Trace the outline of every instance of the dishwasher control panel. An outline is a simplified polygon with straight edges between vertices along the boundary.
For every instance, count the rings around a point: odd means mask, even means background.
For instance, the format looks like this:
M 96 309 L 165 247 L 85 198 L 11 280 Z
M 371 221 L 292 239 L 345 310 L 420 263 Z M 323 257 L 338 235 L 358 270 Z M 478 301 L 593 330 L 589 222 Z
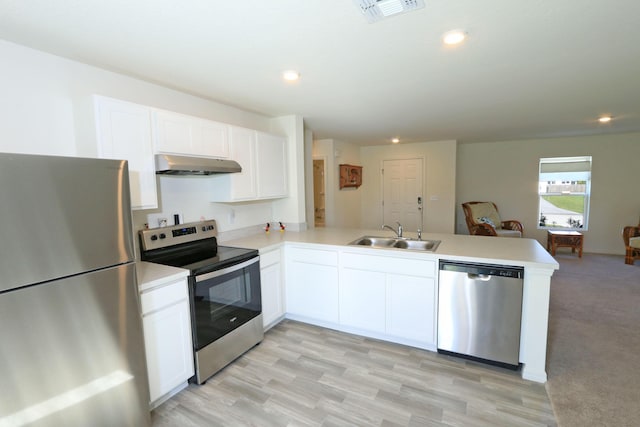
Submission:
M 440 263 L 440 271 L 451 271 L 468 273 L 489 276 L 495 276 L 509 278 L 522 279 L 524 276 L 524 268 L 520 267 L 497 265 L 472 263 L 474 264 L 453 261 L 441 260 Z

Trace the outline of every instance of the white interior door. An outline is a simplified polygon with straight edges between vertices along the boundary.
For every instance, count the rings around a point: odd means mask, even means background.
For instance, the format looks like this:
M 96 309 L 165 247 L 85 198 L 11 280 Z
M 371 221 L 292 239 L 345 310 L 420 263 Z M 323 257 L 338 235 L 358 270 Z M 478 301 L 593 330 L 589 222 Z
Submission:
M 396 221 L 400 222 L 406 231 L 417 231 L 418 228 L 422 228 L 421 219 L 421 212 L 418 208 L 418 197 L 422 197 L 423 185 L 423 159 L 406 159 L 402 160 L 383 160 L 383 223 L 389 225 L 395 226 Z

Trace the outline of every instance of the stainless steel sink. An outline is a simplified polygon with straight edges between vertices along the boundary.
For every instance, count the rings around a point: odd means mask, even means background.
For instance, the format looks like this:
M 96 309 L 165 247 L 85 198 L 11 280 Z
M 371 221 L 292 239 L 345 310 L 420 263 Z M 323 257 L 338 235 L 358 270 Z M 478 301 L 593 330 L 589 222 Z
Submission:
M 431 252 L 435 251 L 440 243 L 440 240 L 416 240 L 404 238 L 376 237 L 378 236 L 363 236 L 349 243 L 348 245 L 372 247 L 373 248 L 390 248 L 410 250 Z
M 435 251 L 440 243 L 440 240 L 400 240 L 394 243 L 393 247 L 403 249 L 415 250 L 426 251 Z
M 399 240 L 395 238 L 380 237 L 368 236 L 364 236 L 348 244 L 351 245 L 355 245 L 377 247 L 391 247 Z

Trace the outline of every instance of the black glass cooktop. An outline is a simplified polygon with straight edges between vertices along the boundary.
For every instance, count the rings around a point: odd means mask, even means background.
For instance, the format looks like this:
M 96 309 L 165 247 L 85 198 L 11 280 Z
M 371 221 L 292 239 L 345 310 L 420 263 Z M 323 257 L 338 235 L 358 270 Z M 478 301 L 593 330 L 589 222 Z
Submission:
M 195 244 L 178 245 L 173 247 L 144 252 L 141 257 L 142 260 L 160 264 L 183 268 L 190 270 L 191 275 L 198 275 L 225 268 L 242 262 L 258 255 L 258 251 L 254 249 L 241 248 L 222 246 L 217 245 L 215 238 L 201 241 Z
M 258 256 L 258 250 L 241 248 L 218 246 L 216 254 L 208 253 L 204 253 L 189 259 L 183 259 L 187 263 L 183 265 L 175 265 L 190 270 L 192 275 L 196 275 L 203 274 L 228 267 Z

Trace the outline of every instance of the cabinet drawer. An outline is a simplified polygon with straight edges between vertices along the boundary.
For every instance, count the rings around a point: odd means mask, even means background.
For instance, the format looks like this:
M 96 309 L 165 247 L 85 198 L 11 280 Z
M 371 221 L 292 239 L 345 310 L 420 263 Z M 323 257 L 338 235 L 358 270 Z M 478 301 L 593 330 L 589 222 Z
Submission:
M 311 264 L 327 265 L 332 266 L 337 266 L 338 262 L 338 255 L 337 251 L 311 249 L 296 247 L 290 249 L 288 254 L 290 259 L 293 261 L 300 261 Z
M 276 249 L 265 253 L 260 253 L 260 264 L 261 268 L 263 268 L 281 262 L 281 254 L 280 249 Z
M 349 253 L 343 253 L 341 258 L 342 266 L 357 269 L 375 271 L 424 277 L 435 277 L 436 271 L 436 263 L 432 260 L 409 259 L 383 256 L 368 255 Z
M 170 284 L 147 291 L 141 294 L 141 306 L 143 315 L 147 314 L 151 312 L 171 305 L 186 299 L 188 299 L 188 293 L 186 280 L 181 281 Z

